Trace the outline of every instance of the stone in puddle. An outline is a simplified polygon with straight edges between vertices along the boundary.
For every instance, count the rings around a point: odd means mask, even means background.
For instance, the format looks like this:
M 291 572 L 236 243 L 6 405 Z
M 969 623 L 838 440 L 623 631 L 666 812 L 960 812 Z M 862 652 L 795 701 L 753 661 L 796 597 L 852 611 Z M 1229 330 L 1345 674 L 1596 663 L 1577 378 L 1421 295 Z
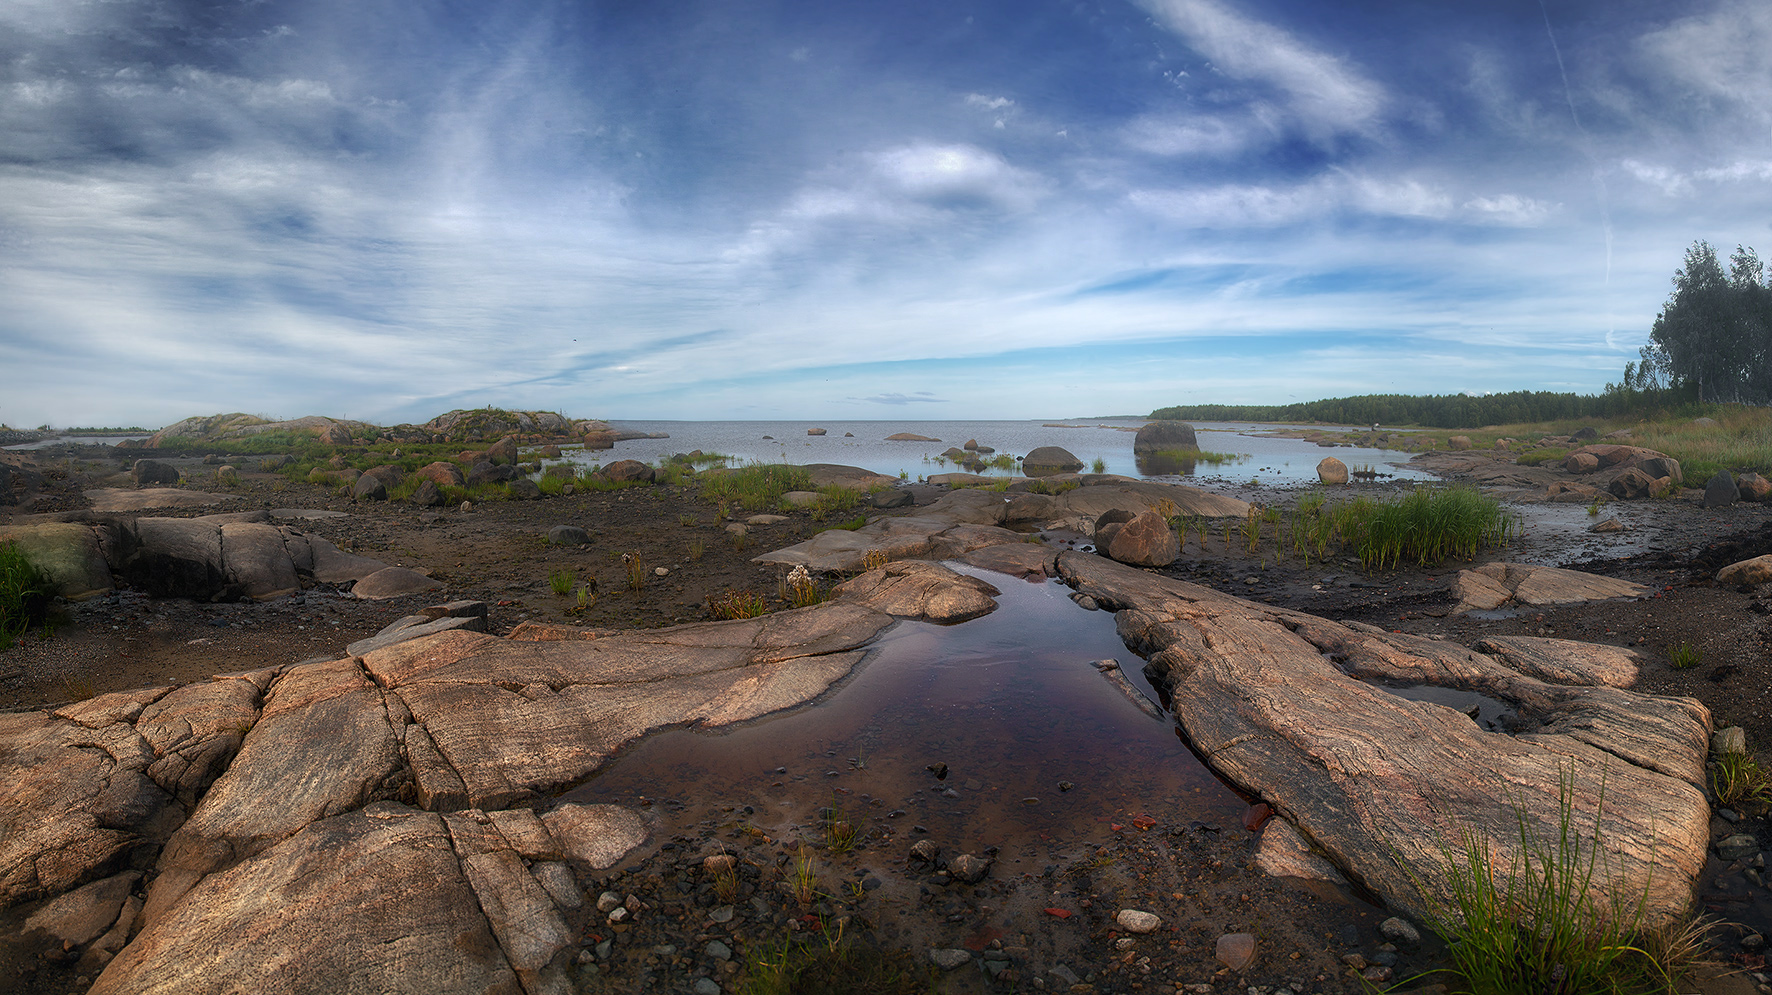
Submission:
M 964 883 L 971 884 L 977 883 L 988 874 L 991 864 L 990 859 L 968 854 L 962 854 L 950 860 L 948 869 L 954 878 Z
M 1256 938 L 1251 934 L 1243 933 L 1222 934 L 1218 939 L 1216 946 L 1216 958 L 1232 971 L 1242 972 L 1252 964 L 1255 957 Z
M 1139 934 L 1147 934 L 1153 932 L 1161 923 L 1160 918 L 1152 913 L 1140 910 L 1130 909 L 1121 909 L 1116 916 L 1116 923 L 1122 928 L 1132 933 Z
M 1744 834 L 1736 834 L 1724 838 L 1716 844 L 1717 855 L 1721 860 L 1730 861 L 1752 856 L 1760 851 L 1760 846 L 1755 836 Z
M 944 948 L 936 948 L 929 951 L 930 961 L 943 970 L 953 970 L 969 962 L 971 958 L 970 954 L 966 949 Z

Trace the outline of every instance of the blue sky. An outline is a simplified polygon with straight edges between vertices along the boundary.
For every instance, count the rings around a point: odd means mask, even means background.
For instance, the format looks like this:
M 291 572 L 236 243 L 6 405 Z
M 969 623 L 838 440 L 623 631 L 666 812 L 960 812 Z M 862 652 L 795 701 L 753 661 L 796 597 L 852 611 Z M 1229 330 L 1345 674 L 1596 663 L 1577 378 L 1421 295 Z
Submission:
M 1272 402 L 1373 392 L 1598 390 L 1636 356 L 1689 243 L 1772 245 L 1772 4 L 1748 2 L 1311 3 L 1294 0 L 758 2 L 530 2 L 10 0 L 0 13 L 0 422 L 157 425 L 197 413 L 331 414 L 391 423 L 485 403 L 614 418 L 1003 418 L 1132 413 L 1175 402 Z

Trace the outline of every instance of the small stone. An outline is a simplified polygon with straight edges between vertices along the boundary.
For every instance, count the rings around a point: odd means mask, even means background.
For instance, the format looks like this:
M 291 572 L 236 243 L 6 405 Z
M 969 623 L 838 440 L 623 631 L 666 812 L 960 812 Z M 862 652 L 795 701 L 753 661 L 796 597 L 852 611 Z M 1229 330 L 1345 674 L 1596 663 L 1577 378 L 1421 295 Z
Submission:
M 1156 915 L 1146 911 L 1131 909 L 1121 909 L 1116 916 L 1116 924 L 1129 932 L 1137 934 L 1149 934 L 1161 926 L 1161 919 Z M 1220 944 L 1221 953 L 1224 947 L 1222 937 Z
M 1734 834 L 1716 843 L 1717 856 L 1724 861 L 1730 861 L 1752 856 L 1761 849 L 1755 836 L 1744 834 Z
M 1730 753 L 1746 753 L 1746 737 L 1745 730 L 1738 726 L 1729 726 L 1715 730 L 1712 735 L 1711 742 L 1711 749 L 1713 753 L 1721 754 Z
M 1256 939 L 1252 934 L 1244 933 L 1223 934 L 1217 940 L 1215 953 L 1218 960 L 1233 971 L 1242 972 L 1252 964 L 1255 956 Z
M 668 568 L 660 566 L 654 569 L 654 574 L 659 577 L 663 577 L 668 576 L 669 572 Z
M 954 878 L 964 883 L 973 884 L 983 879 L 989 872 L 991 865 L 991 859 L 968 854 L 961 854 L 950 861 L 948 870 Z
M 1067 780 L 1058 782 L 1057 788 L 1061 792 L 1067 792 L 1071 790 L 1075 787 L 1073 783 Z
M 718 983 L 709 978 L 698 978 L 693 987 L 694 995 L 721 995 L 722 989 Z
M 1397 943 L 1407 945 L 1414 945 L 1419 943 L 1421 939 L 1419 931 L 1410 923 L 1398 917 L 1391 917 L 1383 921 L 1380 925 L 1380 932 L 1389 939 Z
M 626 920 L 629 916 L 629 910 L 624 907 L 617 907 L 609 912 L 608 917 L 608 922 L 612 924 L 617 924 Z
M 726 905 L 717 908 L 712 911 L 709 916 L 710 921 L 718 924 L 722 924 L 730 922 L 734 918 L 735 912 L 734 906 Z
M 1761 949 L 1765 946 L 1766 942 L 1763 934 L 1748 934 L 1741 939 L 1740 945 L 1743 950 L 1751 953 Z
M 1047 972 L 1068 985 L 1080 984 L 1083 980 L 1065 964 L 1057 964 Z
M 617 893 L 610 891 L 605 891 L 598 896 L 597 907 L 600 912 L 608 913 L 622 905 L 622 897 Z
M 930 960 L 938 967 L 945 971 L 951 971 L 969 962 L 972 956 L 966 949 L 944 948 L 936 948 L 929 951 Z
M 704 953 L 708 956 L 721 961 L 729 961 L 733 955 L 731 948 L 721 940 L 711 940 L 704 948 Z
M 1115 949 L 1121 951 L 1129 950 L 1134 948 L 1137 942 L 1134 937 L 1120 937 L 1115 942 Z
M 932 864 L 940 854 L 940 847 L 931 840 L 917 840 L 910 848 L 910 858 Z
M 1389 981 L 1393 975 L 1393 968 L 1382 965 L 1374 965 L 1363 970 L 1360 976 L 1368 982 L 1380 983 Z
M 547 536 L 549 543 L 557 545 L 570 545 L 581 546 L 589 543 L 590 539 L 586 530 L 581 527 L 567 524 L 560 524 L 549 529 Z

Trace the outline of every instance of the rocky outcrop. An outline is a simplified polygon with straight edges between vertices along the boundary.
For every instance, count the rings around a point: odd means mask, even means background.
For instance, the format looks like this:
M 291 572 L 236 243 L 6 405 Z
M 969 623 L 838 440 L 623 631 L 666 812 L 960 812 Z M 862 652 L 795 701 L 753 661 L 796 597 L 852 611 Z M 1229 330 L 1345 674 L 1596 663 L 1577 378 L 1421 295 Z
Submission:
M 188 417 L 153 434 L 143 445 L 147 448 L 157 448 L 175 439 L 209 442 L 248 438 L 267 433 L 310 434 L 330 444 L 349 445 L 353 435 L 364 435 L 379 432 L 377 427 L 363 422 L 311 416 L 279 421 L 241 413 Z
M 93 527 L 78 523 L 52 522 L 0 527 L 0 542 L 14 542 L 21 555 L 50 579 L 57 595 L 73 600 L 84 600 L 110 591 L 113 585 L 110 570 L 101 550 L 98 532 Z
M 467 410 L 458 409 L 437 416 L 418 428 L 424 432 L 451 441 L 474 441 L 495 440 L 511 435 L 543 435 L 556 436 L 576 433 L 575 425 L 556 412 L 538 411 L 512 411 L 488 408 Z
M 939 623 L 957 623 L 985 615 L 997 608 L 996 596 L 1002 592 L 986 582 L 954 571 L 940 564 L 923 561 L 901 561 L 868 571 L 833 588 L 834 595 L 895 617 Z
M 1118 630 L 1128 646 L 1149 657 L 1148 675 L 1168 693 L 1168 703 L 1195 749 L 1218 773 L 1269 804 L 1297 830 L 1307 845 L 1399 911 L 1421 918 L 1450 902 L 1448 878 L 1467 832 L 1505 868 L 1516 855 L 1522 818 L 1530 834 L 1554 839 L 1565 800 L 1584 839 L 1597 821 L 1612 894 L 1633 904 L 1641 895 L 1650 923 L 1683 915 L 1707 855 L 1709 810 L 1702 788 L 1710 716 L 1697 701 L 1634 694 L 1608 686 L 1564 687 L 1522 674 L 1496 658 L 1447 643 L 1265 607 L 1081 553 L 1059 555 L 1060 575 L 1100 605 L 1119 609 Z M 1509 704 L 1520 716 L 1513 734 L 1485 729 L 1460 711 L 1395 695 L 1373 681 L 1432 684 L 1487 695 Z M 1581 655 L 1576 643 L 1562 655 Z
M 1134 441 L 1134 453 L 1199 450 L 1193 425 L 1185 422 L 1173 420 L 1156 420 L 1148 423 L 1138 429 Z
M 1527 605 L 1569 604 L 1615 598 L 1647 596 L 1649 589 L 1641 584 L 1566 569 L 1515 563 L 1489 563 L 1474 569 L 1460 571 L 1453 583 L 1453 590 L 1460 600 L 1457 611 L 1492 610 L 1511 602 Z

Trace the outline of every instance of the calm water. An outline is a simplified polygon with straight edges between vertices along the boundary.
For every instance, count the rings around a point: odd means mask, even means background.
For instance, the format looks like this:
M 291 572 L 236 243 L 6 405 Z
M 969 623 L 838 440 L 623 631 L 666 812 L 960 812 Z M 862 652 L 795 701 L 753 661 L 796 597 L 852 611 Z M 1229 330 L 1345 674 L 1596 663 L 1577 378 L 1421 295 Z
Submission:
M 1158 480 L 1246 482 L 1257 478 L 1269 486 L 1316 481 L 1315 467 L 1324 456 L 1333 455 L 1354 469 L 1365 466 L 1406 479 L 1434 479 L 1428 474 L 1406 467 L 1406 454 L 1366 448 L 1323 448 L 1308 442 L 1257 435 L 1273 426 L 1226 423 L 1194 423 L 1202 451 L 1237 454 L 1241 458 L 1218 465 L 1199 463 L 1187 474 L 1141 472 L 1133 453 L 1134 432 L 1146 419 L 1115 419 L 1054 423 L 1035 421 L 624 421 L 615 423 L 618 428 L 669 433 L 670 439 L 640 439 L 618 442 L 614 450 L 573 455 L 572 459 L 603 463 L 624 457 L 648 462 L 692 450 L 728 455 L 740 462 L 839 463 L 912 479 L 960 469 L 939 455 L 972 439 L 1001 453 L 1020 457 L 1038 446 L 1055 445 L 1070 451 L 1089 468 L 1099 458 L 1107 472 Z M 887 441 L 886 436 L 906 432 L 933 438 L 940 442 Z M 826 428 L 825 436 L 807 436 L 808 428 Z

